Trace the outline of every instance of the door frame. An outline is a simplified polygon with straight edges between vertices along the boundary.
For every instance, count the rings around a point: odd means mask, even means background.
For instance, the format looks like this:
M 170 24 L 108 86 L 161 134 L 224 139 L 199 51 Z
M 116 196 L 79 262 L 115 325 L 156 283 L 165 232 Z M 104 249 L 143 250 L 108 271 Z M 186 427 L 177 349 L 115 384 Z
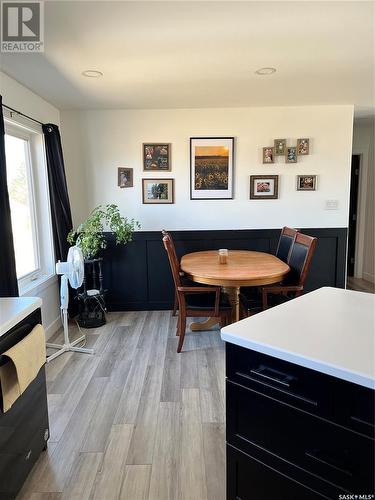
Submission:
M 359 185 L 358 200 L 357 215 L 358 213 L 357 222 L 356 238 L 355 249 L 355 254 L 354 277 L 359 278 L 363 278 L 363 264 L 364 250 L 365 232 L 366 210 L 367 188 L 368 169 L 369 149 L 369 145 L 359 147 L 353 147 L 352 155 L 357 155 L 360 157 L 359 176 Z

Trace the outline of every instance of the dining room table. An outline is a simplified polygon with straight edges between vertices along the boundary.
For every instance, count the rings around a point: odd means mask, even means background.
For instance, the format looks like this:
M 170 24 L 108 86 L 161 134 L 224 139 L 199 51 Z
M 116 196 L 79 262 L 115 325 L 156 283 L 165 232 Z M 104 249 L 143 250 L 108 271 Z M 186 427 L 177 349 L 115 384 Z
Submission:
M 197 283 L 218 286 L 222 287 L 223 292 L 227 294 L 232 308 L 232 322 L 239 321 L 239 295 L 241 287 L 258 287 L 277 283 L 283 280 L 290 270 L 289 265 L 270 253 L 247 250 L 228 250 L 226 259 L 220 259 L 218 250 L 210 250 L 208 251 L 200 251 L 186 254 L 182 257 L 180 267 L 186 277 Z M 190 325 L 192 331 L 207 330 L 218 323 L 218 318 L 209 318 L 202 322 L 195 322 Z

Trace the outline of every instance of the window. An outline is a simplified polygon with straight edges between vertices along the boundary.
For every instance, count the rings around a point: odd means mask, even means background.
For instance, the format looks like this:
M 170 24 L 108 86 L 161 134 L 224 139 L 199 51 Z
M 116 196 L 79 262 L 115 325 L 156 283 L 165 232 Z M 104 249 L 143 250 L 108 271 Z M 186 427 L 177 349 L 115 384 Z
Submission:
M 26 138 L 18 136 L 6 134 L 5 139 L 7 170 L 7 180 L 10 202 L 12 226 L 16 261 L 17 277 L 20 279 L 40 269 L 37 240 L 38 242 L 35 215 L 32 172 L 30 158 L 30 141 Z
M 25 293 L 35 285 L 51 277 L 54 273 L 54 263 L 48 190 L 46 167 L 44 157 L 44 147 L 42 131 L 37 127 L 33 128 L 5 119 L 5 147 L 7 170 L 7 178 L 16 263 L 17 276 L 19 284 L 20 294 Z

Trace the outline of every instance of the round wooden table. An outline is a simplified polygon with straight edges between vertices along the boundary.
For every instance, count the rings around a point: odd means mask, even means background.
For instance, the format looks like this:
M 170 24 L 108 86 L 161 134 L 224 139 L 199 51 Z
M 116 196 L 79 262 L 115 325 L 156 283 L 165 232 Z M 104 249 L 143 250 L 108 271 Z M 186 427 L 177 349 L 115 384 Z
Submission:
M 238 250 L 229 250 L 226 264 L 220 264 L 217 250 L 196 252 L 184 255 L 181 260 L 181 268 L 189 279 L 195 282 L 223 287 L 224 292 L 228 295 L 232 308 L 232 318 L 234 322 L 239 320 L 239 292 L 241 286 L 261 286 L 280 282 L 290 269 L 288 265 L 273 255 L 262 252 Z M 204 330 L 218 323 L 216 318 L 209 318 L 208 320 L 200 323 L 194 323 L 190 326 L 192 330 Z

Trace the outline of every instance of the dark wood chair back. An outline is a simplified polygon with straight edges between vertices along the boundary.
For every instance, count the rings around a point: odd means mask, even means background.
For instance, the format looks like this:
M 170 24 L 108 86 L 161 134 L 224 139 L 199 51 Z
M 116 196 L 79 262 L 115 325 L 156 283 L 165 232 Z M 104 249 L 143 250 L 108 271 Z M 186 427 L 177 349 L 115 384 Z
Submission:
M 176 290 L 181 286 L 180 266 L 175 249 L 172 238 L 169 233 L 163 230 L 163 243 L 168 256 L 170 266 Z
M 283 227 L 280 236 L 277 249 L 276 251 L 276 255 L 278 258 L 286 263 L 289 263 L 289 259 L 292 247 L 298 232 L 295 228 Z
M 290 268 L 290 271 L 285 280 L 284 283 L 293 285 L 304 286 L 308 273 L 317 242 L 317 238 L 306 235 L 305 234 L 297 233 L 289 255 L 289 259 L 288 263 Z
M 177 255 L 173 239 L 170 233 L 164 229 L 163 228 L 162 233 L 163 237 L 166 236 L 170 239 L 172 252 L 173 252 L 175 260 L 178 261 L 179 261 Z

